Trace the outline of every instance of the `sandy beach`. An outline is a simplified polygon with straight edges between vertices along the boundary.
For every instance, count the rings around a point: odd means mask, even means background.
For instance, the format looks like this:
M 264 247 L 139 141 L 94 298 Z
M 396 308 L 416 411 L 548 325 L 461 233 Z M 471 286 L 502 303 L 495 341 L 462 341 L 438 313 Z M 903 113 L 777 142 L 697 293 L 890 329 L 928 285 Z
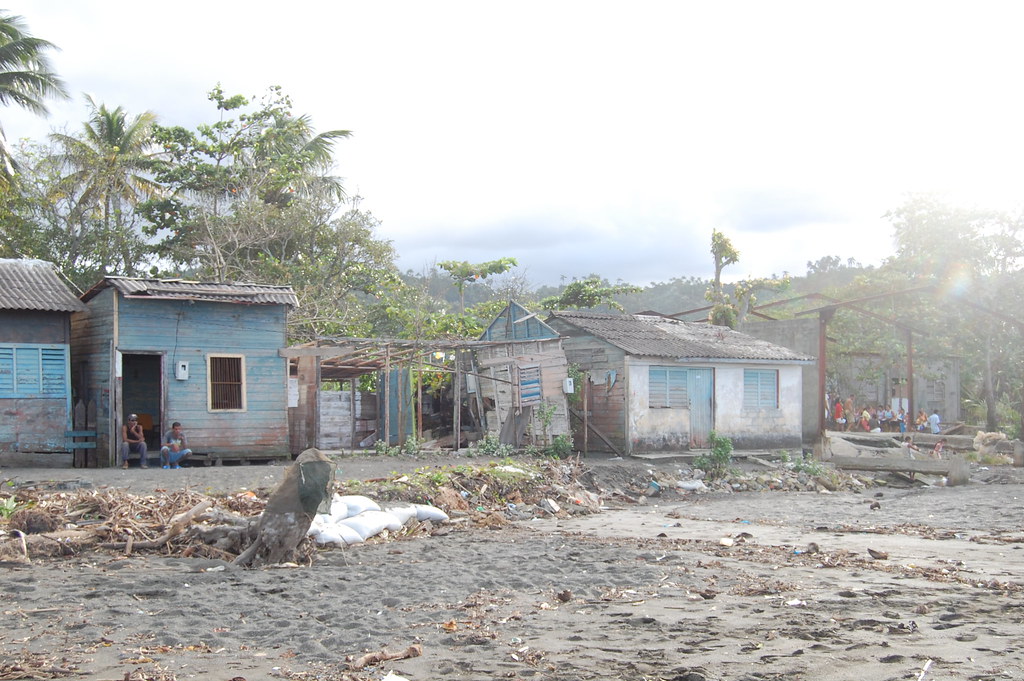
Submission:
M 871 487 L 860 493 L 768 492 L 667 493 L 635 504 L 607 492 L 669 464 L 591 461 L 607 495 L 603 513 L 519 521 L 492 530 L 456 524 L 448 533 L 320 551 L 310 567 L 242 570 L 216 560 L 147 555 L 126 558 L 106 552 L 0 567 L 0 607 L 6 622 L 0 637 L 0 679 L 59 678 L 154 680 L 391 679 L 657 679 L 677 681 L 1024 679 L 1024 474 L 1013 467 L 975 468 L 971 484 L 963 487 Z M 121 486 L 141 495 L 184 485 L 201 492 L 274 487 L 285 467 L 252 466 L 163 470 L 3 470 L 0 479 L 18 482 L 54 480 L 57 486 Z M 369 479 L 407 468 L 443 465 L 447 460 L 365 459 L 340 459 L 338 478 Z M 364 653 L 407 651 L 423 654 L 350 669 Z

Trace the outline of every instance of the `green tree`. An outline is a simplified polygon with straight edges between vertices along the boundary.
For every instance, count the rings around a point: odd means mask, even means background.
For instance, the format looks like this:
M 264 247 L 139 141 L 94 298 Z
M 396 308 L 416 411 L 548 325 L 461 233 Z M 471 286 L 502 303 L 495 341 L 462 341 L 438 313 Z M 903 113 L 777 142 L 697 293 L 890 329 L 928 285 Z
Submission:
M 46 53 L 56 47 L 50 42 L 30 35 L 22 17 L 0 11 L 0 104 L 7 106 L 13 105 L 41 115 L 48 114 L 44 101 L 48 98 L 66 98 L 67 94 L 62 81 L 53 70 Z M 13 155 L 5 137 L 2 126 L 0 126 L 0 184 L 9 185 L 14 173 Z
M 738 323 L 743 321 L 752 306 L 757 302 L 756 295 L 759 291 L 781 291 L 789 286 L 789 274 L 784 274 L 781 278 L 774 276 L 767 278 L 748 278 L 734 284 L 732 294 L 726 293 L 721 278 L 724 268 L 739 261 L 739 252 L 725 235 L 713 229 L 711 244 L 711 251 L 714 261 L 715 273 L 714 278 L 705 294 L 705 299 L 713 305 L 708 318 L 713 324 L 735 328 Z
M 65 173 L 54 188 L 54 198 L 71 199 L 70 220 L 79 224 L 79 233 L 92 231 L 96 257 L 100 272 L 134 275 L 143 269 L 151 249 L 142 232 L 143 217 L 135 211 L 140 204 L 162 194 L 163 187 L 151 178 L 158 165 L 152 142 L 152 130 L 157 117 L 151 112 L 130 116 L 121 106 L 111 109 L 87 95 L 90 113 L 80 135 L 58 133 L 50 136 L 58 148 L 57 159 Z
M 611 285 L 596 275 L 592 275 L 584 279 L 575 280 L 566 285 L 559 295 L 547 297 L 541 300 L 539 304 L 544 310 L 573 309 L 588 309 L 603 305 L 622 311 L 623 305 L 615 300 L 615 296 L 641 292 L 641 288 L 633 285 L 622 283 Z
M 480 280 L 492 275 L 501 274 L 518 265 L 516 259 L 511 257 L 504 257 L 496 260 L 479 263 L 470 263 L 466 261 L 459 261 L 451 260 L 439 262 L 438 267 L 447 272 L 453 281 L 459 293 L 460 309 L 465 314 L 465 290 L 466 284 Z

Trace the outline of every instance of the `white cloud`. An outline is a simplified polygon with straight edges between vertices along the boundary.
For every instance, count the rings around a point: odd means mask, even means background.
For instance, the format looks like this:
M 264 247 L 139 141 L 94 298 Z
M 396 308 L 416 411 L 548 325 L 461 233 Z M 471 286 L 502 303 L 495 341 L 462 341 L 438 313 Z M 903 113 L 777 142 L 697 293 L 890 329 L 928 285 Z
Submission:
M 1013 206 L 1023 182 L 1024 130 L 1016 70 L 1024 52 L 1016 33 L 1023 12 L 1013 3 L 907 3 L 449 2 L 334 3 L 184 2 L 157 5 L 93 0 L 12 2 L 10 11 L 24 16 L 32 31 L 64 48 L 54 61 L 77 98 L 55 106 L 51 124 L 77 127 L 84 114 L 80 91 L 134 111 L 150 108 L 166 122 L 192 126 L 215 115 L 204 93 L 220 81 L 228 92 L 255 94 L 279 83 L 319 129 L 347 128 L 356 134 L 339 148 L 339 173 L 383 224 L 381 235 L 396 242 L 405 269 L 444 259 L 487 260 L 514 254 L 537 284 L 593 272 L 638 283 L 710 273 L 710 230 L 724 229 L 743 254 L 733 276 L 803 273 L 805 262 L 830 254 L 876 263 L 891 252 L 891 229 L 882 216 L 911 191 L 941 190 L 974 202 Z M 39 136 L 47 128 L 9 109 L 1 114 L 9 134 Z

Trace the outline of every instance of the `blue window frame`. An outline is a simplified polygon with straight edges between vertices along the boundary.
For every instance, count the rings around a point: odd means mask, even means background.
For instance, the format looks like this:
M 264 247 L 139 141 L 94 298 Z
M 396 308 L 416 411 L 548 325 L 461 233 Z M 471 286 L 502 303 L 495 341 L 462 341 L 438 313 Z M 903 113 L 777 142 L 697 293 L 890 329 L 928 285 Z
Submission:
M 778 409 L 778 370 L 766 370 L 744 369 L 744 388 L 743 409 Z
M 653 409 L 666 408 L 688 408 L 689 404 L 687 388 L 687 369 L 651 366 L 649 370 L 649 408 Z
M 68 395 L 69 357 L 68 347 L 63 345 L 19 344 L 0 344 L 0 398 L 58 398 Z

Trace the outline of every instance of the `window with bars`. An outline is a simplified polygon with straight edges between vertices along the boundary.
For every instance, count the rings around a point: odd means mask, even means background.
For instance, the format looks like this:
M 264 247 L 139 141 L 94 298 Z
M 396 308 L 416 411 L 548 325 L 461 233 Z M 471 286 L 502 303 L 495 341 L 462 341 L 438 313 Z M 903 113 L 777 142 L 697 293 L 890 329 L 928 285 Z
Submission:
M 245 388 L 245 367 L 244 356 L 238 355 L 208 355 L 208 385 L 209 411 L 222 411 L 227 410 L 238 411 L 246 409 Z
M 46 398 L 66 396 L 68 389 L 69 357 L 68 347 L 59 345 L 13 344 L 0 344 L 0 398 Z
M 743 409 L 757 409 L 778 408 L 778 370 L 764 370 L 744 369 L 744 390 Z
M 686 369 L 663 367 L 649 367 L 649 408 L 655 409 L 660 408 L 689 408 L 687 385 L 688 376 Z

